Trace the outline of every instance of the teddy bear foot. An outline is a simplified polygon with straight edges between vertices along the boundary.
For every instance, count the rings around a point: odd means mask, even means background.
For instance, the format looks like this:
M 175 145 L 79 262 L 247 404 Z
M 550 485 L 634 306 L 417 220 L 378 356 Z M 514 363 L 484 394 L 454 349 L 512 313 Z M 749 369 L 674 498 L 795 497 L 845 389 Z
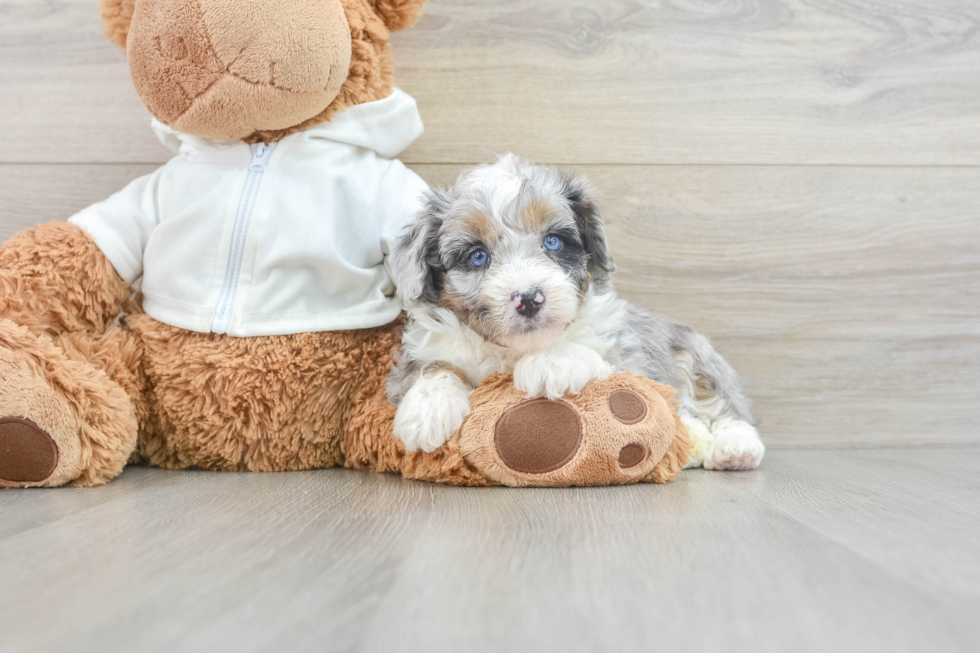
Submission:
M 77 414 L 67 397 L 52 387 L 34 360 L 19 352 L 0 349 L 0 452 L 0 488 L 58 486 L 71 482 L 82 473 L 81 446 Z
M 41 483 L 50 477 L 56 470 L 59 458 L 59 449 L 54 439 L 45 431 L 32 421 L 21 417 L 2 417 L 0 421 L 0 484 L 11 486 L 25 484 Z
M 24 328 L 0 319 L 0 488 L 55 487 L 69 484 L 88 486 L 103 484 L 120 473 L 135 445 L 137 425 L 133 405 L 124 391 L 103 372 L 87 362 L 70 359 L 64 350 L 50 338 L 34 335 Z
M 513 486 L 583 486 L 629 484 L 642 481 L 665 482 L 676 477 L 686 462 L 691 448 L 687 432 L 671 408 L 673 390 L 625 372 L 589 384 L 578 395 L 565 397 L 560 400 L 527 399 L 515 388 L 504 383 L 484 385 L 471 396 L 472 412 L 459 435 L 459 450 L 469 463 L 496 483 Z

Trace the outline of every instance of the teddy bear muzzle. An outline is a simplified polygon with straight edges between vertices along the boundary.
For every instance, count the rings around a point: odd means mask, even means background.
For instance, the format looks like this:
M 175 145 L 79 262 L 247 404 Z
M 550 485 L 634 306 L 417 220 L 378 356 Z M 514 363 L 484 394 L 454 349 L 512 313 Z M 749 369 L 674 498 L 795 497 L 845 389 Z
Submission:
M 335 99 L 348 75 L 352 48 L 350 29 L 340 0 L 140 0 L 136 3 L 127 39 L 127 54 L 135 87 L 151 113 L 162 122 L 179 131 L 208 138 L 242 139 L 258 131 L 287 129 L 319 114 Z
M 669 403 L 651 382 L 631 374 L 621 373 L 589 384 L 577 395 L 569 395 L 559 400 L 529 399 L 511 385 L 496 382 L 476 390 L 471 397 L 472 410 L 459 435 L 460 451 L 468 462 L 494 482 L 512 486 L 552 486 L 629 484 L 649 479 L 674 442 L 679 427 Z

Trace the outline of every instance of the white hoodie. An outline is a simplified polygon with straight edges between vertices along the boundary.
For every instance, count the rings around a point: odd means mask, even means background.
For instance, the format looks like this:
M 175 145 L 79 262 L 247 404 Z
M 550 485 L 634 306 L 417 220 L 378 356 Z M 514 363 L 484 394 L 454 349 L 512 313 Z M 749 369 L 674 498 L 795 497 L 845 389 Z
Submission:
M 178 133 L 154 120 L 156 135 L 178 155 L 157 171 L 134 181 L 119 193 L 78 213 L 68 221 L 89 233 L 123 279 L 131 283 L 141 277 L 145 312 L 159 321 L 187 330 L 243 336 L 274 335 L 380 326 L 395 319 L 401 310 L 385 260 L 395 237 L 417 213 L 426 184 L 399 161 L 392 159 L 424 131 L 414 99 L 397 89 L 387 99 L 355 106 L 335 116 L 332 121 L 286 137 L 272 146 L 206 139 Z

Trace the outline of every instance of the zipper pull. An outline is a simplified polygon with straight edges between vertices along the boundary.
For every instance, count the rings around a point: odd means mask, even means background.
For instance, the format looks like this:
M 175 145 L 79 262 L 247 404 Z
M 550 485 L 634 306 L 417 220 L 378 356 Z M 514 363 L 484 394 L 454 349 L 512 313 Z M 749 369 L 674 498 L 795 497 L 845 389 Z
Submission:
M 258 172 L 264 171 L 273 151 L 273 147 L 260 142 L 254 146 L 253 157 L 249 169 Z

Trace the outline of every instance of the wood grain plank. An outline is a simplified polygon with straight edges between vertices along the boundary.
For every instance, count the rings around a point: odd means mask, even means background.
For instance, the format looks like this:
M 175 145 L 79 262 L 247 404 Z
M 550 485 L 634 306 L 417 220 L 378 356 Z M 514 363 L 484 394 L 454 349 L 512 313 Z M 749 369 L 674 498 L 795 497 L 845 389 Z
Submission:
M 133 165 L 0 165 L 0 241 L 6 240 L 22 229 L 53 220 L 66 220 L 85 207 L 102 200 L 125 187 L 133 179 L 152 172 L 158 168 L 157 164 Z
M 61 519 L 76 516 L 91 508 L 136 492 L 144 491 L 151 486 L 164 481 L 168 478 L 168 474 L 150 474 L 148 469 L 134 468 L 131 472 L 114 482 L 104 490 L 96 492 L 78 492 L 68 488 L 60 488 L 50 492 L 28 492 L 22 500 L 5 502 L 0 498 L 0 540 L 7 537 L 41 526 L 48 525 Z
M 733 479 L 765 484 L 768 475 L 780 469 L 785 453 L 772 456 L 764 468 L 746 478 L 687 471 L 677 484 L 655 492 L 636 487 L 584 496 L 578 493 L 507 494 L 501 503 L 470 511 L 448 500 L 436 512 L 371 623 L 366 651 L 386 651 L 400 644 L 410 649 L 465 650 L 488 644 L 488 650 L 775 650 L 914 650 L 916 636 L 896 621 L 903 617 L 929 620 L 939 606 L 959 602 L 975 606 L 978 601 L 933 595 L 894 577 L 886 565 L 873 564 L 833 541 L 761 500 L 727 487 Z M 959 650 L 973 627 L 934 622 L 928 629 L 940 639 L 928 645 L 940 650 Z M 800 455 L 792 474 L 806 488 L 823 470 Z M 912 517 L 895 530 L 904 534 L 919 527 Z M 944 567 L 946 546 L 928 551 Z M 443 625 L 423 632 L 412 626 L 421 623 Z M 879 548 L 887 540 L 874 533 Z M 833 501 L 825 494 L 813 501 Z M 945 569 L 955 575 L 955 563 Z
M 741 374 L 771 446 L 865 446 L 869 444 L 905 445 L 978 441 L 980 358 L 980 181 L 979 169 L 933 168 L 595 166 L 582 168 L 598 187 L 613 251 L 620 269 L 616 282 L 622 295 L 644 307 L 665 312 L 704 331 Z M 154 168 L 146 165 L 52 166 L 0 166 L 0 238 L 36 222 L 65 217 Z M 451 184 L 460 166 L 415 166 L 433 184 Z
M 863 0 L 810 2 L 801 0 L 654 1 L 644 0 L 431 0 L 425 17 L 415 29 L 394 35 L 398 84 L 417 97 L 429 131 L 405 154 L 406 161 L 434 163 L 479 161 L 511 149 L 544 160 L 571 163 L 778 163 L 980 165 L 980 5 L 970 0 Z M 0 118 L 7 126 L 1 162 L 162 162 L 167 156 L 147 128 L 148 116 L 132 88 L 123 55 L 102 37 L 93 0 L 2 0 L 0 6 Z
M 430 490 L 426 485 L 402 483 L 391 477 L 337 471 L 324 475 L 180 473 L 159 483 L 43 529 L 33 529 L 2 540 L 4 576 L 15 591 L 0 598 L 4 604 L 2 650 L 89 650 L 99 640 L 111 643 L 111 650 L 190 650 L 194 632 L 210 624 L 221 624 L 222 616 L 239 605 L 253 605 L 259 594 L 279 604 L 266 618 L 252 619 L 285 634 L 300 625 L 306 634 L 323 631 L 346 642 L 358 637 L 359 615 L 376 602 L 418 525 L 408 515 L 423 520 Z M 263 650 L 256 642 L 239 650 Z M 63 616 L 52 624 L 50 614 Z
M 285 474 L 230 474 L 129 470 L 122 477 L 145 487 L 1 539 L 0 651 L 310 650 L 644 650 L 821 651 L 829 650 L 966 651 L 980 633 L 973 615 L 980 606 L 976 574 L 955 578 L 969 545 L 978 536 L 977 521 L 955 518 L 976 512 L 977 486 L 959 483 L 937 490 L 947 466 L 942 456 L 913 451 L 828 453 L 773 452 L 759 471 L 734 474 L 689 471 L 671 485 L 559 490 L 467 489 L 433 486 L 386 476 L 336 470 Z M 6 492 L 2 508 L 33 504 L 32 492 Z M 957 457 L 959 472 L 977 477 L 980 456 Z M 916 573 L 908 556 L 917 553 L 928 562 Z M 100 495 L 106 488 L 63 493 Z
M 728 491 L 735 485 L 749 498 L 761 501 L 818 532 L 822 536 L 852 551 L 913 585 L 940 595 L 953 595 L 972 602 L 980 599 L 980 528 L 980 478 L 975 474 L 980 467 L 980 449 L 960 449 L 905 451 L 896 450 L 807 452 L 799 456 L 777 456 L 775 465 L 762 477 L 739 476 L 730 480 L 707 474 L 702 482 L 722 484 Z M 893 543 L 883 549 L 880 542 Z

